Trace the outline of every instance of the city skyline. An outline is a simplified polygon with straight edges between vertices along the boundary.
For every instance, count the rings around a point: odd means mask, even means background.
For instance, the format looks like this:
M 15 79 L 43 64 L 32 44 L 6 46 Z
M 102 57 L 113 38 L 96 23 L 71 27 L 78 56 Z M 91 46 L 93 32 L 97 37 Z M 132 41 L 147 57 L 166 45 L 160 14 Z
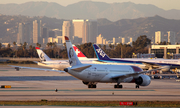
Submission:
M 130 2 L 132 2 L 136 4 L 151 4 L 156 6 L 165 10 L 169 10 L 174 9 L 180 10 L 179 4 L 180 2 L 179 0 L 149 0 L 151 1 L 143 0 L 110 0 L 112 1 L 106 0 L 70 0 L 72 1 L 68 0 L 64 1 L 65 0 L 41 0 L 39 1 L 50 2 L 54 2 L 59 4 L 63 6 L 65 6 L 75 3 L 82 1 L 92 1 L 99 2 L 114 3 Z M 35 1 L 37 2 L 37 0 L 15 0 L 17 1 L 11 0 L 7 0 L 5 1 L 0 1 L 0 4 L 5 4 L 12 3 L 21 4 L 26 2 Z

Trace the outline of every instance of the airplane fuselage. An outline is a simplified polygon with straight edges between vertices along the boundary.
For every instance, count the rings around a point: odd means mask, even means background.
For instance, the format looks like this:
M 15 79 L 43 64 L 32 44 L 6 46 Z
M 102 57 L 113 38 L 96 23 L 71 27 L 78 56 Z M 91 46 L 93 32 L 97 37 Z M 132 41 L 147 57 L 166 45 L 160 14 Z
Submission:
M 133 67 L 135 66 L 123 65 L 106 65 L 94 64 L 92 65 L 91 63 L 91 67 L 87 68 L 80 72 L 72 70 L 74 69 L 72 68 L 78 68 L 76 67 L 71 67 L 71 69 L 68 69 L 68 73 L 79 79 L 83 81 L 89 82 L 93 82 L 110 83 L 117 83 L 117 80 L 112 78 L 114 76 L 119 76 L 132 73 L 138 72 L 142 71 L 142 69 L 137 67 L 134 69 Z M 130 78 L 124 79 L 120 82 L 131 82 L 133 79 L 133 77 L 128 77 Z M 87 63 L 86 65 L 88 65 Z
M 134 59 L 128 58 L 130 59 L 126 58 L 121 58 L 123 59 L 118 59 L 104 60 L 99 60 L 103 62 L 117 63 L 121 64 L 123 63 L 125 65 L 132 65 L 137 66 L 143 69 L 146 69 L 147 67 L 146 65 L 142 63 L 143 62 L 141 61 L 146 62 L 157 64 L 163 66 L 170 66 L 171 69 L 178 68 L 180 68 L 180 60 L 176 59 L 178 60 L 174 59 L 148 59 L 140 58 Z

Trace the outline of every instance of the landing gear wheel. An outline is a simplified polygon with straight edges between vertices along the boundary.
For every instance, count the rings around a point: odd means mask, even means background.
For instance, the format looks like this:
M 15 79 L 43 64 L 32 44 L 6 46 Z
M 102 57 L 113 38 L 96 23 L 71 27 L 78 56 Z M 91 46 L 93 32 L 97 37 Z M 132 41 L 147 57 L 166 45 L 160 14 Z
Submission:
M 88 85 L 88 88 L 96 88 L 96 85 Z
M 121 85 L 114 85 L 114 88 L 123 88 L 123 86 Z
M 93 85 L 93 88 L 96 88 L 96 85 Z
M 139 85 L 136 85 L 136 88 L 139 88 Z

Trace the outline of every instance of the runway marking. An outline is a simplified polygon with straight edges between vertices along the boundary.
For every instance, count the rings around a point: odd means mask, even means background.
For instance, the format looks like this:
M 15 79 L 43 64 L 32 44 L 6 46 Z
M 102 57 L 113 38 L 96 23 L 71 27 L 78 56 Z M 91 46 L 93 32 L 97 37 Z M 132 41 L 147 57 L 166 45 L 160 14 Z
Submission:
M 93 90 L 91 89 L 86 89 L 88 90 L 84 89 L 85 90 L 81 89 L 83 90 L 79 89 L 80 90 L 74 89 L 67 89 L 63 90 L 61 89 L 57 91 L 155 91 L 156 90 L 128 90 L 124 89 L 124 90 L 123 89 L 119 90 L 120 89 L 116 89 L 112 90 L 114 89 L 108 90 L 99 89 L 101 90 L 94 89 Z M 4 92 L 5 91 L 9 92 L 14 91 L 55 91 L 55 89 L 53 90 L 10 90 L 6 89 L 4 90 L 0 90 L 0 92 Z
M 33 97 L 36 96 L 34 97 L 39 96 L 45 97 L 50 96 L 52 97 L 53 95 L 54 97 L 59 96 L 83 96 L 81 97 L 86 96 L 130 96 L 128 97 L 136 96 L 134 97 L 139 96 L 143 97 L 141 96 L 146 97 L 144 96 L 153 97 L 161 97 L 159 98 L 166 97 L 180 97 L 180 95 L 130 95 L 132 94 L 128 95 L 124 95 L 120 94 L 115 95 L 114 93 L 114 95 L 110 94 L 97 94 L 99 95 L 95 94 L 79 94 L 81 95 L 75 94 L 66 94 L 58 95 L 60 94 L 48 95 L 36 95 L 32 94 L 32 95 L 0 95 L 0 97 L 5 97 L 3 96 L 8 97 L 15 97 L 16 96 L 16 97 L 20 96 L 24 96 L 29 97 L 29 96 Z
M 1 71 L 9 71 L 7 70 L 0 70 Z

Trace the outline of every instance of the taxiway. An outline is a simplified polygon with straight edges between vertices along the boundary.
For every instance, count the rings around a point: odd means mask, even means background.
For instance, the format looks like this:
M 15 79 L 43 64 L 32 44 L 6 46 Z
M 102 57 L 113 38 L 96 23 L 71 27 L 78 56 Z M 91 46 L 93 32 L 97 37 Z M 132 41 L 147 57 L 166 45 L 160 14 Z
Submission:
M 1 101 L 24 100 L 24 101 L 28 100 L 32 100 L 32 101 L 44 99 L 48 100 L 65 101 L 101 101 L 111 101 L 115 100 L 124 101 L 180 101 L 180 82 L 177 82 L 176 79 L 152 79 L 151 83 L 149 86 L 145 87 L 141 87 L 138 89 L 135 88 L 135 84 L 133 83 L 122 83 L 123 87 L 123 89 L 114 89 L 114 84 L 110 83 L 106 84 L 107 83 L 98 83 L 96 89 L 88 89 L 86 85 L 85 85 L 79 80 L 73 77 L 67 73 L 62 73 L 45 71 L 41 71 L 26 69 L 20 69 L 20 71 L 17 71 L 12 67 L 5 65 L 0 65 L 0 85 L 11 85 L 12 88 L 0 88 L 0 99 Z M 55 89 L 59 90 L 56 93 Z

